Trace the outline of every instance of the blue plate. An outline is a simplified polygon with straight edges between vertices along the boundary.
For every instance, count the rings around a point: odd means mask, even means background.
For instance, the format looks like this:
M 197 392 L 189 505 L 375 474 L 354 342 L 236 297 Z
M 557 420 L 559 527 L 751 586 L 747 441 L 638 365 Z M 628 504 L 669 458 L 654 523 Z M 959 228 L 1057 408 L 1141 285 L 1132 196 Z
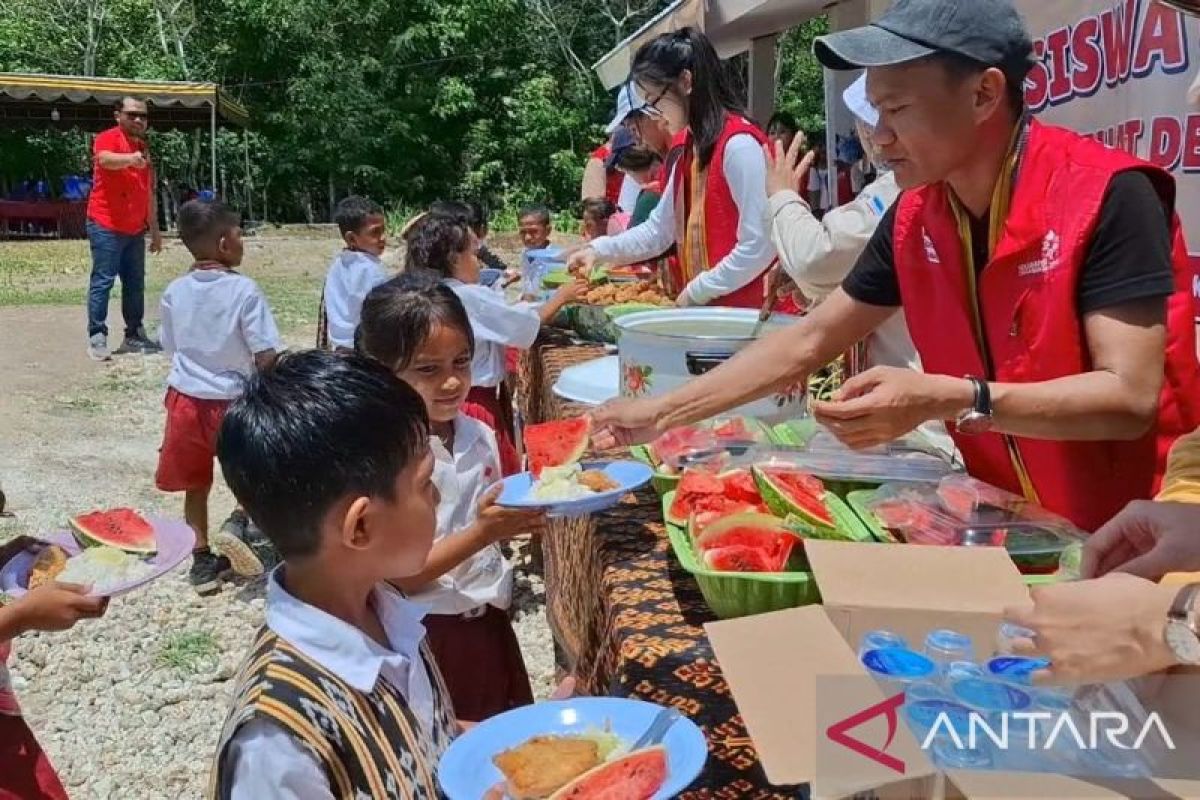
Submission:
M 517 746 L 537 735 L 582 734 L 591 729 L 604 729 L 607 724 L 611 731 L 629 745 L 645 732 L 661 709 L 658 705 L 631 699 L 595 697 L 545 702 L 512 710 L 485 721 L 458 737 L 445 752 L 439 764 L 438 779 L 446 795 L 452 800 L 480 800 L 488 790 L 504 779 L 492 762 L 492 757 L 503 751 Z M 668 776 L 665 784 L 652 800 L 666 800 L 684 790 L 700 774 L 707 758 L 707 744 L 702 732 L 692 721 L 684 717 L 676 721 L 663 740 L 668 756 Z
M 550 514 L 558 516 L 581 516 L 610 508 L 618 504 L 623 495 L 648 483 L 652 476 L 651 468 L 640 461 L 613 461 L 600 463 L 582 463 L 583 469 L 600 469 L 618 484 L 618 488 L 607 492 L 598 493 L 572 500 L 560 501 L 535 500 L 529 493 L 535 480 L 529 471 L 513 475 L 503 479 L 503 488 L 497 502 L 502 506 L 545 509 Z

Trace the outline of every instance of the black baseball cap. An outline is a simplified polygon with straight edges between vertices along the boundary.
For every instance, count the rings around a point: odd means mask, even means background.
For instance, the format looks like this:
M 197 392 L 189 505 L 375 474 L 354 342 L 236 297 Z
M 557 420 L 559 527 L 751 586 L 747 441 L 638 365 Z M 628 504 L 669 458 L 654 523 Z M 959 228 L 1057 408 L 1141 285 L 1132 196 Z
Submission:
M 896 0 L 879 19 L 866 26 L 822 36 L 814 41 L 814 54 L 823 65 L 834 70 L 846 70 L 897 65 L 939 53 L 956 53 L 991 67 L 1001 68 L 1010 77 L 1024 77 L 1033 65 L 1033 44 L 1023 20 L 1010 0 Z

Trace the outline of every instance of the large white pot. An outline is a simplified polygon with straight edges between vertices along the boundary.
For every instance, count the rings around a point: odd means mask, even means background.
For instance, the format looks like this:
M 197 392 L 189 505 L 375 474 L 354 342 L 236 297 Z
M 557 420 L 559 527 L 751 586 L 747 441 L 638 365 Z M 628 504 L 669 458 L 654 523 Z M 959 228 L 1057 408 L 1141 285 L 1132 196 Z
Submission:
M 615 321 L 620 331 L 618 346 L 621 395 L 627 397 L 661 395 L 718 366 L 752 342 L 751 335 L 757 322 L 757 314 L 754 310 L 712 307 L 667 309 L 624 315 Z M 736 412 L 774 423 L 804 416 L 807 395 L 801 386 L 788 393 L 777 393 L 740 407 Z M 794 323 L 798 317 L 776 314 L 763 326 L 762 335 Z

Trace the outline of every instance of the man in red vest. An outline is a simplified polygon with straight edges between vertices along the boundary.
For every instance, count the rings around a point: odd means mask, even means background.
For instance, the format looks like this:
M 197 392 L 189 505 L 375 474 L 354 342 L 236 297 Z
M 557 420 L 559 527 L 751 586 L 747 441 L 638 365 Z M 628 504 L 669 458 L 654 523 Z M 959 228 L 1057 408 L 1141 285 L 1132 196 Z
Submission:
M 1150 497 L 1160 481 L 1171 442 L 1200 424 L 1200 379 L 1191 314 L 1191 276 L 1174 203 L 1174 183 L 1169 173 L 1071 132 L 1030 121 L 1023 105 L 1022 84 L 1033 58 L 1030 36 L 1009 0 L 899 0 L 870 26 L 818 38 L 815 54 L 830 69 L 868 68 L 868 95 L 881 114 L 875 140 L 905 192 L 883 219 L 863 256 L 842 285 L 803 322 L 762 340 L 716 370 L 658 398 L 616 403 L 596 413 L 598 446 L 647 438 L 658 430 L 704 418 L 794 384 L 862 338 L 902 307 L 926 373 L 880 366 L 848 381 L 833 401 L 813 404 L 817 416 L 851 447 L 868 447 L 896 438 L 928 420 L 949 420 L 970 474 L 1039 502 L 1092 531 L 1133 499 Z
M 107 317 L 109 298 L 114 282 L 120 277 L 125 338 L 117 353 L 152 353 L 161 349 L 144 331 L 145 233 L 150 230 L 150 253 L 160 253 L 162 240 L 158 225 L 154 170 L 147 147 L 148 110 L 145 102 L 126 97 L 119 102 L 114 112 L 117 125 L 97 135 L 93 144 L 94 178 L 87 211 L 87 229 L 93 263 L 88 296 L 88 355 L 96 361 L 109 360 Z

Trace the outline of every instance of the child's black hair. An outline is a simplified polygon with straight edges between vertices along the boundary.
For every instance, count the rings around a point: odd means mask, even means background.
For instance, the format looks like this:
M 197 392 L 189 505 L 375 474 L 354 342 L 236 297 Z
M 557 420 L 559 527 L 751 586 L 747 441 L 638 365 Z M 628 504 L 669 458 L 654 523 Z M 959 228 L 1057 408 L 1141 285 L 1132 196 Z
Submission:
M 432 203 L 429 209 L 429 213 L 454 217 L 463 220 L 481 239 L 487 234 L 489 227 L 488 219 L 483 207 L 480 203 L 473 201 L 439 201 Z
M 239 225 L 240 217 L 238 213 L 218 200 L 208 200 L 194 199 L 183 204 L 180 208 L 177 220 L 178 231 L 181 240 L 190 252 L 195 256 L 198 250 L 204 250 L 220 239 L 228 230 Z
M 624 150 L 617 156 L 616 165 L 624 171 L 639 172 L 650 169 L 657 163 L 662 162 L 659 154 L 648 148 L 635 145 Z
M 518 215 L 518 221 L 533 217 L 539 224 L 550 226 L 552 222 L 551 213 L 547 206 L 540 204 L 531 204 L 521 208 Z
M 217 449 L 223 475 L 232 492 L 286 560 L 311 556 L 320 548 L 322 519 L 338 501 L 350 494 L 394 500 L 397 475 L 426 451 L 429 429 L 424 402 L 414 390 L 377 362 L 357 356 L 313 350 L 281 355 L 274 365 L 250 378 L 241 397 L 233 402 L 221 426 Z
M 780 133 L 790 136 L 795 136 L 800 130 L 798 125 L 794 116 L 785 111 L 779 111 L 772 115 L 765 129 L 769 135 Z
M 383 216 L 383 211 L 380 205 L 366 197 L 352 195 L 344 198 L 339 202 L 335 210 L 334 219 L 342 235 L 359 232 L 366 224 L 368 217 L 373 216 Z
M 430 213 L 415 223 L 405 237 L 407 246 L 405 271 L 432 270 L 444 278 L 452 277 L 456 258 L 467 249 L 470 243 L 470 231 L 467 221 L 458 216 Z
M 617 206 L 609 200 L 605 198 L 588 198 L 582 201 L 581 217 L 585 218 L 589 216 L 598 219 L 606 221 L 615 214 L 617 213 Z
M 408 367 L 422 343 L 427 339 L 436 324 L 447 325 L 461 332 L 466 339 L 472 356 L 476 348 L 468 314 L 459 297 L 434 274 L 427 271 L 400 274 L 375 288 L 364 299 L 360 321 L 355 338 L 355 351 L 362 356 L 372 358 L 397 373 Z

